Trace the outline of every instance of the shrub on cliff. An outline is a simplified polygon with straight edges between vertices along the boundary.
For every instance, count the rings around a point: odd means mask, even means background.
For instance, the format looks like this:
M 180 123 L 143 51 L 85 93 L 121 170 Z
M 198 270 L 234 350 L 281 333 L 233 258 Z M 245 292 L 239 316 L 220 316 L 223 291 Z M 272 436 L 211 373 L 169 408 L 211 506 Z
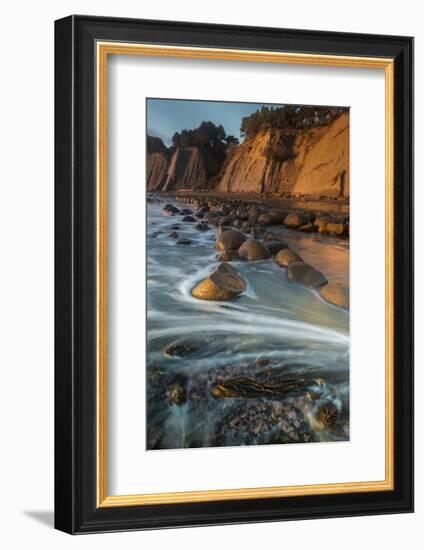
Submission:
M 252 137 L 260 132 L 272 129 L 277 129 L 293 131 L 315 127 L 327 124 L 344 112 L 346 112 L 346 108 L 332 107 L 323 107 L 286 105 L 278 108 L 262 106 L 261 109 L 242 119 L 240 131 L 242 136 Z
M 168 149 L 160 138 L 148 135 L 147 136 L 147 152 L 148 154 L 157 153 L 161 153 L 166 154 L 170 151 Z

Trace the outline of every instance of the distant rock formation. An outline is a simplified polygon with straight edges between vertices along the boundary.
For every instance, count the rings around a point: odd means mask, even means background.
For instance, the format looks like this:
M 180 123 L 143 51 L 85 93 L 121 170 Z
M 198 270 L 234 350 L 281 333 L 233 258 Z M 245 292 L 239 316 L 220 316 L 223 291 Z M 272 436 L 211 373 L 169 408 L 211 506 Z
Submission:
M 304 127 L 298 124 L 282 128 L 263 125 L 247 134 L 242 144 L 229 142 L 225 145 L 226 152 L 213 153 L 202 145 L 179 144 L 168 149 L 159 138 L 148 137 L 147 156 L 147 189 L 154 191 L 192 190 L 209 189 L 227 192 L 240 192 L 269 193 L 283 195 L 315 197 L 349 197 L 349 113 L 345 110 L 319 120 L 317 124 L 310 123 Z M 258 117 L 262 116 L 273 116 L 272 112 L 258 111 Z

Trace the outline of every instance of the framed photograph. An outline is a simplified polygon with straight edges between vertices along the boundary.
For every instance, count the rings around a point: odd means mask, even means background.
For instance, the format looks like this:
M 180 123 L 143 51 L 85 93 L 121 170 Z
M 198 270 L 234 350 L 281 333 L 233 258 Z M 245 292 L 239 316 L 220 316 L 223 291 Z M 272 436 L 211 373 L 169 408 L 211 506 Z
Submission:
M 55 23 L 55 350 L 55 527 L 71 534 L 126 530 L 406 512 L 413 511 L 413 127 L 413 38 L 405 37 L 73 16 Z

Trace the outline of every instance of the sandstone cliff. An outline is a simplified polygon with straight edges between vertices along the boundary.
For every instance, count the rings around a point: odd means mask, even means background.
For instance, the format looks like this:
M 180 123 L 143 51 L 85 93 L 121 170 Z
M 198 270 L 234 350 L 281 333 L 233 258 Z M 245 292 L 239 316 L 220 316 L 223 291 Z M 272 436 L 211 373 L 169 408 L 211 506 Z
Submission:
M 217 189 L 221 191 L 267 193 L 289 193 L 293 195 L 304 195 L 349 196 L 349 115 L 345 112 L 327 125 L 314 128 L 295 130 L 269 129 L 245 140 L 240 146 L 232 149 L 217 179 Z
M 147 186 L 148 190 L 157 191 L 163 190 L 167 177 L 169 160 L 168 155 L 161 153 L 156 152 L 154 153 L 147 154 L 146 169 Z
M 213 156 L 205 147 L 191 146 L 181 146 L 167 149 L 158 138 L 148 138 L 147 163 L 147 189 L 154 191 L 162 191 L 212 189 L 227 192 L 245 192 L 282 194 L 332 197 L 349 196 L 349 114 L 344 112 L 328 123 L 306 128 L 272 128 L 247 137 L 241 145 L 232 144 L 228 145 L 226 154 Z
M 201 189 L 206 187 L 207 178 L 206 175 L 206 168 L 204 160 L 197 147 L 189 147 L 181 148 L 175 150 L 172 155 L 169 162 L 166 179 L 163 186 L 164 191 L 184 189 Z

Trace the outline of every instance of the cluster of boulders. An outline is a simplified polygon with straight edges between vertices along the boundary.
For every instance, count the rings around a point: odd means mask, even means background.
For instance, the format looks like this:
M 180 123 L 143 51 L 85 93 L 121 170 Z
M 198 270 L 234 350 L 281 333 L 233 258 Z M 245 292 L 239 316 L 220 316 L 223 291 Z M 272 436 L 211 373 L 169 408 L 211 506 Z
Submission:
M 196 213 L 187 208 L 181 210 L 170 204 L 165 206 L 167 215 L 185 214 L 183 220 L 194 222 L 198 219 L 202 219 L 205 223 L 217 226 L 225 225 L 248 233 L 253 230 L 259 233 L 264 232 L 268 226 L 284 226 L 291 229 L 309 233 L 315 232 L 341 238 L 349 238 L 349 216 L 345 214 L 330 214 L 308 209 L 294 209 L 272 208 L 252 202 L 236 199 L 226 199 L 215 197 L 186 196 L 177 198 L 181 201 L 196 205 Z
M 349 289 L 340 283 L 329 282 L 322 273 L 307 263 L 278 236 L 269 231 L 266 226 L 281 225 L 302 231 L 315 231 L 337 235 L 347 234 L 348 221 L 336 221 L 327 215 L 313 217 L 314 213 L 294 212 L 289 213 L 276 209 L 265 209 L 254 204 L 239 203 L 239 201 L 223 201 L 215 199 L 206 202 L 199 200 L 195 210 L 187 208 L 181 209 L 171 204 L 164 205 L 164 213 L 171 216 L 180 215 L 183 221 L 196 224 L 195 228 L 202 232 L 210 229 L 210 224 L 217 226 L 216 239 L 216 248 L 219 254 L 217 259 L 222 263 L 192 289 L 192 295 L 198 299 L 219 301 L 232 299 L 243 293 L 247 287 L 246 281 L 229 262 L 238 261 L 263 261 L 272 259 L 280 266 L 287 269 L 288 280 L 320 291 L 322 297 L 330 303 L 345 308 L 349 308 Z M 174 224 L 170 237 L 176 240 L 176 244 L 187 245 L 191 243 L 190 239 L 180 238 L 176 229 L 180 226 Z M 192 196 L 185 199 L 193 201 Z

